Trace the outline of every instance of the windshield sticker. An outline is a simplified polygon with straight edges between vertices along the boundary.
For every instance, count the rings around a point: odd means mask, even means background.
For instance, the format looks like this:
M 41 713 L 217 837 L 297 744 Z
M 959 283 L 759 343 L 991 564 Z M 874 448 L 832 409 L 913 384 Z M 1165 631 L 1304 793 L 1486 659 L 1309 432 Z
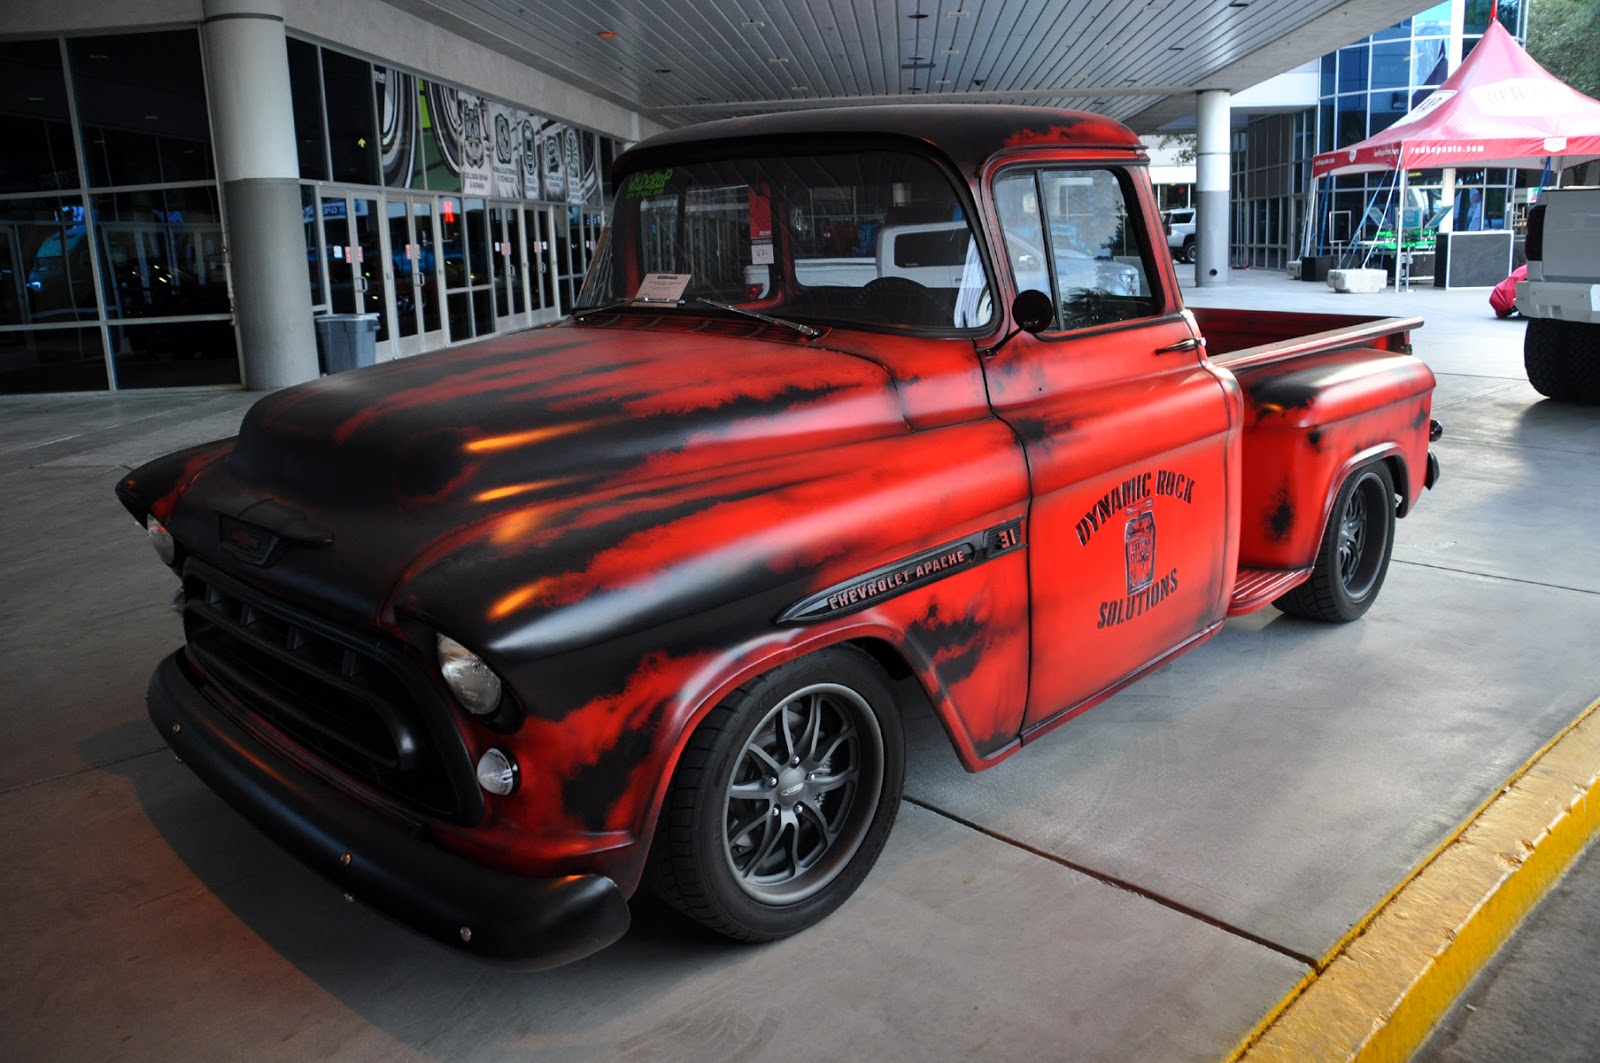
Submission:
M 661 171 L 635 173 L 630 177 L 625 189 L 625 197 L 631 199 L 659 195 L 665 190 L 673 175 L 673 169 L 669 168 Z
M 680 302 L 691 278 L 691 274 L 651 273 L 646 275 L 634 297 L 634 301 L 652 303 L 676 303 Z
M 750 234 L 753 241 L 771 240 L 773 235 L 770 199 L 761 191 L 752 187 L 748 193 Z

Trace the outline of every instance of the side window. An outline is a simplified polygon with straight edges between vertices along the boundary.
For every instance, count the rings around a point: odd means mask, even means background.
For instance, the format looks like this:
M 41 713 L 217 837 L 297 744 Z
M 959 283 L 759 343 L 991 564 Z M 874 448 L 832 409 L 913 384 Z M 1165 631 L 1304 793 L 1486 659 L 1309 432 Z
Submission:
M 1051 294 L 1057 309 L 1056 327 L 1067 331 L 1153 315 L 1157 306 L 1151 283 L 1153 273 L 1146 248 L 1128 224 L 1126 177 L 1111 169 L 1075 169 L 1009 173 L 996 180 L 995 193 L 1017 290 L 1037 289 Z

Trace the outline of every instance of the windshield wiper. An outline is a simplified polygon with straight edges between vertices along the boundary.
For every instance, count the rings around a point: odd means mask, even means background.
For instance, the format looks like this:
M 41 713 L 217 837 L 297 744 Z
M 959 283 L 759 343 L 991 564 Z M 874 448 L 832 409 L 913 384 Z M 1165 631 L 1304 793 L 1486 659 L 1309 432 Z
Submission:
M 624 308 L 643 305 L 658 305 L 683 306 L 683 300 L 678 299 L 643 297 L 630 297 L 595 306 L 574 307 L 572 314 L 574 318 L 581 321 L 585 315 L 609 312 Z
M 733 305 L 702 298 L 696 298 L 697 303 L 756 319 L 768 323 L 787 327 L 792 329 L 809 339 L 819 337 L 823 332 L 813 327 Z

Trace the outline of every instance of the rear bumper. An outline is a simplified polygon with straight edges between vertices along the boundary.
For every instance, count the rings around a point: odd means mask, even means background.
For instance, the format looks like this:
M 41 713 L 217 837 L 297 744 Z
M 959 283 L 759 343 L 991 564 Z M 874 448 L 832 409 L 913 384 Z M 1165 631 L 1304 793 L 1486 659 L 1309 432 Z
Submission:
M 151 678 L 147 697 L 149 716 L 170 747 L 207 784 L 262 831 L 351 896 L 440 941 L 471 954 L 532 969 L 558 966 L 599 950 L 620 938 L 630 924 L 627 904 L 614 880 L 594 874 L 545 879 L 520 877 L 489 869 L 436 847 L 397 824 L 348 799 L 280 757 L 217 710 L 179 665 L 178 652 L 164 660 Z
M 1596 323 L 1600 321 L 1600 284 L 1577 282 L 1523 281 L 1516 284 L 1516 306 L 1525 318 L 1550 318 L 1559 320 Z

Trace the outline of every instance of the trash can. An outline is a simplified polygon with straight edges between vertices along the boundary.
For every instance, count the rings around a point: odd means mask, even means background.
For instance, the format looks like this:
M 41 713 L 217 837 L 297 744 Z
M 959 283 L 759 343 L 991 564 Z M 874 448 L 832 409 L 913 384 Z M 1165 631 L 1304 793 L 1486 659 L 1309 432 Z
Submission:
M 327 314 L 314 317 L 319 360 L 324 373 L 335 373 L 374 364 L 376 336 L 379 322 L 379 314 Z

